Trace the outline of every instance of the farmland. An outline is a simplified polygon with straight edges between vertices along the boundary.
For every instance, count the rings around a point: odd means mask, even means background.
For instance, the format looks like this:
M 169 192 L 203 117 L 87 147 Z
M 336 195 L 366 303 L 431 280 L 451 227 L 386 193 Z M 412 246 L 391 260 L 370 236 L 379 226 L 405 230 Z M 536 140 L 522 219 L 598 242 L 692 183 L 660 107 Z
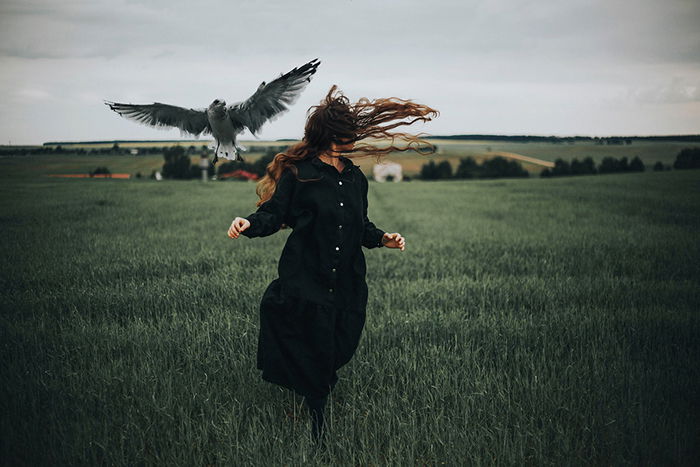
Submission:
M 636 140 L 628 145 L 600 145 L 585 141 L 572 144 L 556 144 L 543 142 L 475 141 L 469 140 L 427 140 L 437 145 L 437 153 L 430 155 L 423 155 L 412 152 L 390 154 L 385 160 L 398 162 L 402 165 L 404 174 L 414 176 L 420 172 L 421 166 L 431 159 L 437 161 L 448 160 L 455 170 L 461 157 L 471 156 L 478 162 L 496 156 L 515 157 L 532 176 L 537 176 L 550 163 L 559 158 L 569 161 L 575 158 L 581 160 L 590 156 L 597 165 L 606 157 L 622 158 L 626 157 L 630 160 L 638 156 L 649 169 L 657 160 L 670 167 L 681 149 L 699 144 L 680 141 L 650 141 Z M 87 150 L 108 149 L 112 144 L 86 143 L 64 146 L 65 154 L 50 154 L 2 158 L 0 178 L 28 177 L 53 173 L 86 173 L 98 166 L 107 166 L 112 173 L 139 173 L 143 176 L 149 176 L 153 171 L 162 169 L 163 159 L 159 154 L 139 155 L 71 154 L 69 150 L 80 148 Z M 259 158 L 271 147 L 279 148 L 294 143 L 289 141 L 259 141 L 241 141 L 248 151 L 242 154 L 246 161 L 252 162 Z M 201 141 L 125 143 L 119 145 L 125 149 L 149 148 L 177 143 L 186 147 L 194 146 L 193 164 L 197 162 L 202 145 L 209 144 L 205 139 Z M 375 158 L 362 158 L 355 160 L 367 175 L 371 175 Z M 538 163 L 527 162 L 520 156 L 542 160 Z
M 407 250 L 367 250 L 369 296 L 366 328 L 356 356 L 342 370 L 328 407 L 332 460 L 344 465 L 614 464 L 692 464 L 698 461 L 700 354 L 700 242 L 700 171 L 675 171 L 563 178 L 369 184 L 369 217 L 382 229 L 401 232 L 407 238 Z M 310 461 L 309 425 L 299 397 L 262 381 L 255 367 L 259 301 L 264 288 L 276 275 L 276 265 L 288 230 L 263 239 L 229 239 L 225 233 L 234 216 L 251 213 L 256 200 L 253 184 L 182 181 L 54 179 L 35 175 L 106 165 L 114 172 L 146 171 L 163 163 L 156 156 L 43 156 L 0 159 L 1 290 L 2 400 L 0 458 L 9 463 L 38 464 L 296 465 Z M 654 146 L 645 150 L 650 159 L 671 163 L 677 148 Z M 546 151 L 492 144 L 490 149 L 551 158 Z

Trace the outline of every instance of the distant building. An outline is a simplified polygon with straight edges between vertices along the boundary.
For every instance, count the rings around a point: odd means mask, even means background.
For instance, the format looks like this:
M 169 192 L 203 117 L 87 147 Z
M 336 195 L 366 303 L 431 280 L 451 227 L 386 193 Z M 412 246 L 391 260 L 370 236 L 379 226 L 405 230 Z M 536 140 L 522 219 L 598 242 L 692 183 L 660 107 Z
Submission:
M 403 180 L 402 170 L 402 166 L 400 164 L 393 162 L 385 162 L 383 163 L 379 163 L 374 165 L 373 170 L 373 176 L 375 181 L 381 182 L 385 182 L 388 177 L 391 176 L 394 182 L 399 182 Z

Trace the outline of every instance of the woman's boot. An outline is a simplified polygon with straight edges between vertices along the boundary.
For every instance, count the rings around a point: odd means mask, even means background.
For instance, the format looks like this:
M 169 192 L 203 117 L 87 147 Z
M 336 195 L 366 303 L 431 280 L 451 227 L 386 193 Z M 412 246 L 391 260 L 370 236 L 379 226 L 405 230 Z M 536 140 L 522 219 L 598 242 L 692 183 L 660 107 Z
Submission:
M 306 404 L 309 409 L 312 423 L 311 430 L 311 434 L 312 440 L 315 446 L 319 447 L 323 447 L 323 439 L 325 431 L 324 410 L 327 400 L 327 396 L 316 399 L 305 397 Z

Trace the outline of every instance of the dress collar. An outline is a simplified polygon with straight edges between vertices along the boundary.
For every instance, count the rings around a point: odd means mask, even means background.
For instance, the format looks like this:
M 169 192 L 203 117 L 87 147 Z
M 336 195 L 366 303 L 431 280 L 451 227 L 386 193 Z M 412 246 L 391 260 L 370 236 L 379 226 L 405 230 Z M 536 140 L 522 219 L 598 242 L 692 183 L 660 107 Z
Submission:
M 343 171 L 338 173 L 344 173 L 350 171 L 355 164 L 353 163 L 351 159 L 341 155 L 339 158 L 343 162 L 344 166 Z M 337 169 L 322 161 L 320 159 L 318 156 L 314 156 L 311 161 L 315 166 L 322 167 L 327 166 L 331 168 L 337 172 Z

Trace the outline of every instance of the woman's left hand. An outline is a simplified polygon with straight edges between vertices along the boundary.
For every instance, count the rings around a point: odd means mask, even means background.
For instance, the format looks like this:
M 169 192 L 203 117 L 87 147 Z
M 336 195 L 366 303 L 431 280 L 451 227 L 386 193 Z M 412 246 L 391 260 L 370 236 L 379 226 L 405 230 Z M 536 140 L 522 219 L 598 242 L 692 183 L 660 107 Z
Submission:
M 405 246 L 405 238 L 398 233 L 384 233 L 382 239 L 382 243 L 385 247 L 390 248 L 399 248 L 404 252 Z

